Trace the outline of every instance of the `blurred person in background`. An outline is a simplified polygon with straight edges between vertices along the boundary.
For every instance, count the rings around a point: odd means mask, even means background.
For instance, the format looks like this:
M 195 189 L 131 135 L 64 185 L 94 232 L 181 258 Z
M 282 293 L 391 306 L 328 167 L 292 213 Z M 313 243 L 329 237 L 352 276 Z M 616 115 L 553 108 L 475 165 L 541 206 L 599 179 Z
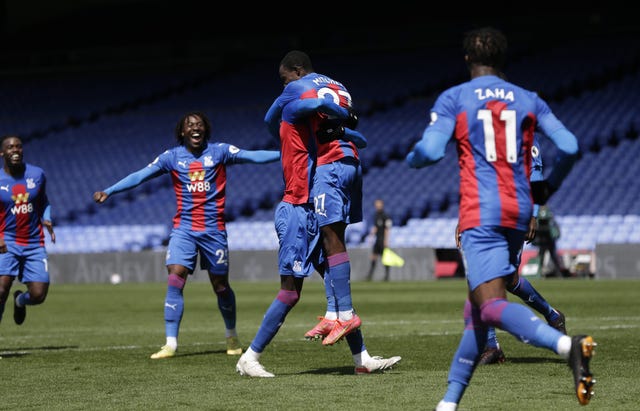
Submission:
M 393 224 L 391 217 L 387 214 L 384 208 L 384 201 L 381 199 L 375 199 L 374 204 L 375 212 L 373 218 L 373 223 L 370 234 L 374 240 L 371 251 L 369 271 L 366 278 L 368 282 L 373 279 L 374 273 L 378 260 L 380 260 L 385 248 L 389 247 L 390 232 Z M 390 277 L 390 266 L 383 264 L 384 270 L 384 281 L 389 281 Z
M 16 278 L 27 287 L 26 293 L 18 289 L 14 293 L 14 322 L 20 326 L 26 319 L 26 306 L 42 304 L 46 299 L 50 285 L 44 227 L 49 234 L 53 244 L 56 240 L 51 217 L 51 208 L 46 191 L 46 176 L 41 168 L 24 161 L 24 152 L 21 138 L 14 135 L 4 135 L 0 141 L 1 154 L 4 164 L 0 174 L 0 318 L 1 321 L 11 287 Z
M 198 256 L 200 257 L 200 268 L 207 271 L 224 322 L 228 355 L 240 355 L 242 351 L 236 329 L 236 301 L 235 294 L 229 283 L 229 261 L 227 235 L 225 220 L 226 180 L 226 165 L 249 163 L 259 164 L 275 162 L 281 157 L 279 151 L 269 150 L 244 150 L 227 143 L 209 142 L 212 128 L 209 120 L 203 112 L 186 113 L 178 122 L 175 129 L 175 137 L 178 145 L 165 151 L 144 168 L 130 174 L 108 188 L 93 194 L 94 201 L 99 204 L 103 203 L 112 195 L 129 190 L 153 178 L 170 173 L 176 198 L 176 211 L 166 255 L 168 281 L 164 307 L 164 313 L 166 341 L 159 351 L 151 355 L 150 359 L 163 359 L 175 356 L 177 350 L 179 329 L 184 311 L 184 299 L 183 292 L 188 276 L 194 273 Z
M 538 276 L 555 277 L 570 277 L 571 273 L 565 266 L 557 251 L 557 241 L 560 237 L 561 233 L 560 228 L 553 214 L 547 204 L 539 207 L 537 218 L 537 226 L 536 235 L 533 240 L 532 244 L 538 247 Z M 545 273 L 545 268 L 547 265 L 547 255 L 552 266 L 552 271 Z

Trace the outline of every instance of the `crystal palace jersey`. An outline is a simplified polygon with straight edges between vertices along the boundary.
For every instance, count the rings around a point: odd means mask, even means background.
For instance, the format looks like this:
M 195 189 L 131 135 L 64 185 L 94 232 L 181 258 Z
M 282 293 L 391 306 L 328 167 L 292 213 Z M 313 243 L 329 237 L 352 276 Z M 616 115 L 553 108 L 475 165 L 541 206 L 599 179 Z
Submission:
M 315 73 L 312 73 L 300 79 L 304 88 L 300 96 L 301 99 L 310 98 L 326 98 L 330 96 L 335 104 L 345 108 L 352 107 L 352 99 L 350 94 L 343 84 L 323 75 Z M 354 143 L 342 140 L 333 140 L 326 143 L 318 144 L 317 155 L 317 166 L 331 163 L 346 157 L 352 157 L 358 159 L 358 152 Z M 324 115 L 320 114 L 321 118 Z
M 199 157 L 196 157 L 183 146 L 178 146 L 166 151 L 155 159 L 148 167 L 158 168 L 165 173 L 170 173 L 176 198 L 177 209 L 173 221 L 174 228 L 180 228 L 192 231 L 216 231 L 225 230 L 225 222 L 224 215 L 226 195 L 226 164 L 231 164 L 235 162 L 240 149 L 232 145 L 224 143 L 208 143 L 206 148 Z
M 27 163 L 23 175 L 16 178 L 6 173 L 4 169 L 0 169 L 0 199 L 1 203 L 0 216 L 0 234 L 6 242 L 13 242 L 21 246 L 34 245 L 44 246 L 44 233 L 41 219 L 48 202 L 46 191 L 46 178 L 42 169 Z
M 326 76 L 315 73 L 311 73 L 288 84 L 274 103 L 282 108 L 282 120 L 280 124 L 281 158 L 285 183 L 284 201 L 294 204 L 310 203 L 310 192 L 316 165 L 325 164 L 339 159 L 345 156 L 357 157 L 355 146 L 349 142 L 337 141 L 326 144 L 318 145 L 315 132 L 326 116 L 320 113 L 301 116 L 293 107 L 286 104 L 299 99 L 324 97 L 329 93 L 334 97 L 334 101 L 344 107 L 350 106 L 351 102 L 350 96 L 342 84 Z
M 482 225 L 499 226 L 526 230 L 532 213 L 532 202 L 529 183 L 532 164 L 531 150 L 534 140 L 534 131 L 537 125 L 547 135 L 564 126 L 552 113 L 549 107 L 536 93 L 523 89 L 496 76 L 489 75 L 475 78 L 470 81 L 448 89 L 439 96 L 431 112 L 431 123 L 429 127 L 453 137 L 457 146 L 460 170 L 460 208 L 459 213 L 460 231 Z

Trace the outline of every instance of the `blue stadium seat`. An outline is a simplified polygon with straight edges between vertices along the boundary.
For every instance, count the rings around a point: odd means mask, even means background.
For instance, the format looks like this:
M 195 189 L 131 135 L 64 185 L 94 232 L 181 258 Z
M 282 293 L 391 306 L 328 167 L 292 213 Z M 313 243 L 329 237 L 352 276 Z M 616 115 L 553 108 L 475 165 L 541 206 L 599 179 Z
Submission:
M 248 149 L 274 148 L 278 145 L 267 132 L 262 120 L 267 108 L 282 87 L 272 77 L 273 68 L 260 61 L 234 72 L 212 76 L 197 69 L 165 73 L 135 73 L 70 75 L 52 81 L 45 78 L 4 80 L 0 116 L 5 128 L 33 137 L 24 143 L 28 161 L 43 167 L 48 176 L 48 188 L 59 244 L 48 244 L 49 252 L 86 252 L 91 251 L 160 248 L 168 237 L 168 228 L 176 208 L 169 177 L 150 181 L 128 193 L 116 195 L 99 207 L 92 202 L 92 194 L 152 161 L 160 152 L 174 144 L 173 129 L 178 118 L 195 107 L 208 113 L 213 123 L 213 140 L 229 142 Z M 559 191 L 549 200 L 552 209 L 561 222 L 563 235 L 559 243 L 562 247 L 592 249 L 598 241 L 640 242 L 638 231 L 640 211 L 640 183 L 632 166 L 640 156 L 640 74 L 637 70 L 610 77 L 605 75 L 635 64 L 637 45 L 630 40 L 559 45 L 511 63 L 508 78 L 545 95 L 555 113 L 579 138 L 581 157 Z M 440 50 L 436 53 L 412 50 L 379 55 L 340 56 L 340 65 L 328 55 L 316 60 L 336 69 L 332 75 L 346 83 L 354 96 L 356 109 L 361 113 L 359 128 L 370 142 L 361 153 L 364 175 L 364 216 L 373 215 L 373 198 L 384 198 L 399 233 L 394 241 L 411 246 L 450 246 L 453 238 L 451 222 L 458 221 L 458 168 L 454 145 L 450 143 L 445 157 L 437 166 L 410 171 L 402 161 L 411 144 L 418 140 L 429 120 L 428 111 L 439 91 L 467 76 L 457 50 Z M 228 170 L 228 193 L 229 239 L 231 247 L 277 248 L 273 230 L 274 207 L 283 195 L 280 164 L 276 164 L 231 166 Z M 553 165 L 555 149 L 548 141 L 543 146 L 544 163 Z M 110 228 L 121 227 L 146 233 L 140 238 Z M 348 228 L 349 244 L 357 244 L 358 227 Z M 160 226 L 166 231 L 153 234 L 140 227 Z M 408 62 L 414 67 L 417 61 L 426 70 L 406 71 Z M 259 221 L 259 226 L 235 224 Z M 378 82 L 381 70 L 388 81 Z M 422 227 L 403 230 L 402 224 Z M 362 73 L 363 64 L 375 69 Z M 570 91 L 577 85 L 583 85 L 576 93 Z M 110 227 L 105 233 L 98 226 Z M 370 88 L 375 81 L 380 87 Z

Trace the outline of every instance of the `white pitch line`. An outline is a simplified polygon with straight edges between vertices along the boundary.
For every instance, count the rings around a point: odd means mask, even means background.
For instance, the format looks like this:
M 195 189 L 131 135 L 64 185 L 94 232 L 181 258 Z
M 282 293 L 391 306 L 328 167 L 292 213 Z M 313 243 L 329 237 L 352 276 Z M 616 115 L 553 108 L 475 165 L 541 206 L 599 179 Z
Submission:
M 158 345 L 124 345 L 120 346 L 107 346 L 52 348 L 35 348 L 31 350 L 26 350 L 14 351 L 6 350 L 0 351 L 0 358 L 3 356 L 10 356 L 25 355 L 34 352 L 41 351 L 45 352 L 58 351 L 90 352 L 105 351 L 135 350 L 148 348 L 150 351 L 158 347 Z M 430 320 L 418 321 L 404 321 L 393 321 L 373 322 L 367 323 L 373 326 L 396 325 L 403 325 L 444 324 L 457 323 L 460 321 L 448 320 L 444 320 L 434 321 Z M 624 324 L 610 324 L 593 327 L 589 329 L 602 330 L 633 329 L 640 328 L 639 324 L 634 325 Z M 180 347 L 195 347 L 210 346 L 213 348 L 219 346 L 219 350 L 224 350 L 226 341 L 222 340 L 217 342 L 200 342 L 185 344 L 180 344 Z M 414 333 L 413 335 L 424 336 L 440 336 L 459 335 L 462 330 L 456 330 L 452 331 L 439 331 Z M 302 337 L 298 338 L 278 338 L 278 342 L 294 342 L 299 341 L 308 342 Z M 290 328 L 300 328 L 307 327 L 309 324 L 286 324 Z M 19 339 L 30 339 L 29 336 L 23 336 Z M 11 339 L 6 337 L 0 338 L 5 341 Z M 395 338 L 398 334 L 389 335 Z M 640 320 L 638 316 L 633 318 Z M 502 330 L 497 330 L 500 332 L 507 332 Z M 625 321 L 630 318 L 624 317 Z M 41 334 L 38 338 L 42 338 Z

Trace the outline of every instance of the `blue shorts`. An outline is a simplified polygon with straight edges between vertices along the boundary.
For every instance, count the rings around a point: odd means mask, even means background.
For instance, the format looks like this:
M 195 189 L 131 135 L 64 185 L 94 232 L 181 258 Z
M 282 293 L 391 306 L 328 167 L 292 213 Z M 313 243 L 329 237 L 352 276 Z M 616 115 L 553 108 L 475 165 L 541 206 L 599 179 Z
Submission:
M 179 229 L 174 228 L 171 233 L 166 255 L 166 265 L 178 264 L 186 267 L 192 275 L 195 268 L 198 255 L 200 255 L 200 268 L 216 275 L 224 275 L 228 274 L 229 267 L 227 235 L 226 231 L 206 232 L 196 232 Z
M 314 189 L 313 187 L 315 209 L 318 219 L 319 226 L 323 227 L 336 222 L 343 222 L 347 224 L 352 224 L 362 221 L 362 169 L 359 161 L 353 158 L 343 158 L 345 159 L 317 167 L 314 179 Z
M 483 283 L 501 277 L 509 276 L 518 270 L 523 243 L 527 232 L 518 230 L 496 226 L 481 226 L 468 229 L 461 233 L 461 252 L 469 288 L 472 291 Z
M 37 245 L 29 246 L 20 246 L 13 243 L 7 242 L 8 251 L 5 253 L 0 253 L 0 275 L 7 275 L 17 277 L 23 283 L 36 282 L 47 283 L 51 282 L 48 270 L 48 264 L 47 255 L 45 247 Z
M 279 241 L 278 262 L 280 275 L 291 275 L 297 277 L 310 277 L 316 271 L 320 270 L 324 263 L 324 256 L 316 214 L 310 204 L 296 205 L 284 202 L 280 202 L 276 209 L 275 216 L 275 228 Z

